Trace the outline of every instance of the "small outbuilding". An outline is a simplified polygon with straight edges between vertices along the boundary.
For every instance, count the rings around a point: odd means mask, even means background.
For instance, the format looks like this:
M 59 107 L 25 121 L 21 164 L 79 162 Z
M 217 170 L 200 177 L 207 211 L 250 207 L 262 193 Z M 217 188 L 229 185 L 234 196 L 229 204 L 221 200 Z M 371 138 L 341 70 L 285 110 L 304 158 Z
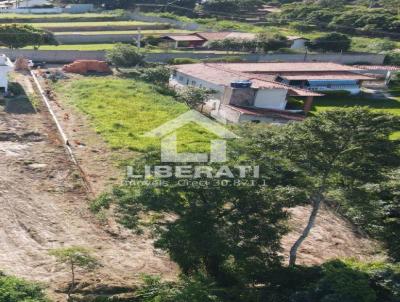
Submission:
M 0 89 L 1 93 L 7 93 L 8 91 L 8 76 L 9 72 L 13 69 L 13 64 L 9 58 L 6 55 L 2 54 L 0 56 Z

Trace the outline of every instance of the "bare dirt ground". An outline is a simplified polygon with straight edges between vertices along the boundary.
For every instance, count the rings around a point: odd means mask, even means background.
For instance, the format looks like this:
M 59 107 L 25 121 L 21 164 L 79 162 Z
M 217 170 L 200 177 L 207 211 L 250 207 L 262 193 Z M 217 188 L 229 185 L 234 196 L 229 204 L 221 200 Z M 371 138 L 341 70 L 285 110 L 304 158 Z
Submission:
M 99 226 L 94 218 L 87 210 L 88 197 L 77 170 L 71 163 L 57 135 L 50 117 L 43 106 L 39 106 L 40 112 L 36 113 L 20 100 L 0 103 L 0 208 L 0 270 L 6 273 L 42 282 L 49 286 L 49 292 L 54 301 L 64 301 L 66 295 L 56 294 L 56 290 L 65 285 L 69 277 L 68 270 L 57 264 L 48 254 L 49 249 L 77 245 L 90 248 L 103 266 L 95 272 L 88 274 L 79 274 L 81 279 L 108 285 L 118 284 L 123 287 L 134 284 L 140 273 L 162 274 L 172 278 L 176 272 L 176 266 L 169 261 L 168 257 L 155 252 L 150 238 L 136 236 L 131 233 L 117 228 L 108 229 Z M 17 79 L 27 92 L 32 92 L 31 83 L 28 76 L 17 75 Z

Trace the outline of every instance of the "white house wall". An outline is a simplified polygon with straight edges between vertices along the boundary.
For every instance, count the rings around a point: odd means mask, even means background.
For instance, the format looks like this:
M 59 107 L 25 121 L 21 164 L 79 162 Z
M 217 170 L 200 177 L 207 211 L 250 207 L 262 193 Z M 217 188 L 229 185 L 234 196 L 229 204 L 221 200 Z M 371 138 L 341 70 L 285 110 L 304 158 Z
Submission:
M 0 66 L 0 88 L 3 88 L 5 92 L 8 88 L 8 75 L 9 67 L 7 66 Z
M 284 110 L 286 106 L 287 102 L 286 98 L 287 94 L 287 90 L 283 89 L 259 89 L 256 94 L 254 106 L 260 108 L 275 109 L 280 110 Z
M 213 90 L 217 92 L 215 95 L 217 97 L 222 97 L 222 96 L 224 92 L 224 86 L 222 85 L 217 85 L 213 83 L 204 80 L 191 76 L 185 74 L 180 72 L 176 72 L 176 76 L 173 77 L 174 80 L 180 84 L 185 85 L 189 85 L 197 87 L 200 87 Z

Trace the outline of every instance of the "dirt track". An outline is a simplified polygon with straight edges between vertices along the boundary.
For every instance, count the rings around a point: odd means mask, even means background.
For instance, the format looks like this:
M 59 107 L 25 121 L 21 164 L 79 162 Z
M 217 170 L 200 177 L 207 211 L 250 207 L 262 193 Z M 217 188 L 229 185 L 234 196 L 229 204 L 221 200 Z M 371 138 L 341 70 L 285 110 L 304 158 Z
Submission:
M 49 292 L 60 302 L 65 295 L 54 295 L 54 290 L 68 279 L 68 272 L 56 263 L 48 254 L 49 249 L 65 246 L 78 245 L 90 248 L 101 262 L 103 267 L 93 274 L 84 276 L 103 283 L 126 285 L 132 284 L 140 273 L 164 273 L 166 277 L 174 275 L 175 267 L 165 255 L 156 255 L 153 249 L 151 240 L 143 237 L 137 237 L 116 227 L 111 230 L 99 226 L 87 209 L 87 196 L 78 172 L 71 164 L 60 142 L 47 112 L 42 106 L 39 113 L 35 113 L 31 110 L 26 110 L 26 105 L 21 102 L 12 102 L 0 105 L 0 208 L 0 271 L 33 280 L 42 281 L 50 286 Z M 17 76 L 27 91 L 31 91 L 29 77 Z

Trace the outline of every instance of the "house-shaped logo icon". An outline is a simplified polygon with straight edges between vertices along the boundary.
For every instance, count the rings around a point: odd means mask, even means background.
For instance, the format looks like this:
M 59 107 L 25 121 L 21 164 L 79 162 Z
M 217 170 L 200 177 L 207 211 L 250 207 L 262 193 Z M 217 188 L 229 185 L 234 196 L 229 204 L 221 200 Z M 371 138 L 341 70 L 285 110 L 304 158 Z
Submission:
M 231 139 L 238 138 L 238 136 L 224 127 L 195 110 L 191 110 L 172 120 L 145 134 L 146 137 L 156 137 L 161 138 L 161 161 L 166 162 L 227 162 L 226 149 L 226 143 L 225 139 Z M 204 128 L 215 135 L 220 139 L 210 140 L 211 147 L 209 156 L 207 153 L 178 153 L 177 146 L 177 137 L 176 130 L 190 123 L 194 123 Z

